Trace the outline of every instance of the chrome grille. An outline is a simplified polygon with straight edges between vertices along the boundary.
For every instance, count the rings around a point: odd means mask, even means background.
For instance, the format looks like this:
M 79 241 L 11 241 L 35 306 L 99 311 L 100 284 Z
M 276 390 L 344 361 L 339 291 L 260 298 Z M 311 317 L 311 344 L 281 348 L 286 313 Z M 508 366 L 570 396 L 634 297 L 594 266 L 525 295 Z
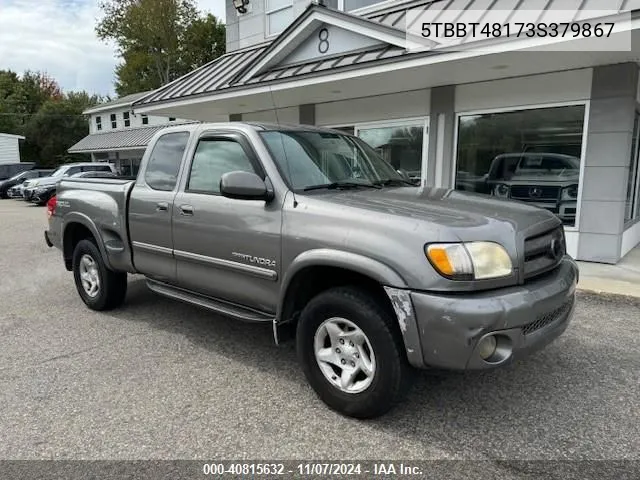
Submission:
M 522 331 L 524 335 L 530 334 L 552 323 L 568 314 L 573 305 L 574 299 L 572 296 L 570 299 L 554 310 L 541 315 L 533 322 L 523 327 Z
M 554 200 L 558 199 L 560 192 L 560 187 L 554 186 L 524 185 L 513 185 L 511 188 L 511 197 L 515 199 L 528 200 Z
M 560 261 L 565 254 L 566 250 L 563 227 L 559 227 L 536 236 L 526 239 L 524 249 L 524 279 L 527 280 L 553 269 Z

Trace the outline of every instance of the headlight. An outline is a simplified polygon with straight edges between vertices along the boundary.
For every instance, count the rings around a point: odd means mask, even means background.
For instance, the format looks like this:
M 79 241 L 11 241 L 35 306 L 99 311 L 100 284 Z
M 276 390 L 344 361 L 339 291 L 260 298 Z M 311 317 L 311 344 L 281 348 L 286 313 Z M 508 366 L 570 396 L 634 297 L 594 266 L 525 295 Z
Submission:
M 561 198 L 563 200 L 573 200 L 577 199 L 578 193 L 578 185 L 571 185 L 573 186 L 566 187 L 562 189 L 562 193 Z
M 513 270 L 511 260 L 503 246 L 493 242 L 470 242 L 466 243 L 432 244 L 427 246 L 425 250 L 427 257 L 436 270 L 443 276 L 457 280 L 477 280 L 504 277 L 510 275 Z
M 494 187 L 493 191 L 493 195 L 497 197 L 504 198 L 508 198 L 510 193 L 510 189 L 508 185 L 502 184 L 498 184 Z

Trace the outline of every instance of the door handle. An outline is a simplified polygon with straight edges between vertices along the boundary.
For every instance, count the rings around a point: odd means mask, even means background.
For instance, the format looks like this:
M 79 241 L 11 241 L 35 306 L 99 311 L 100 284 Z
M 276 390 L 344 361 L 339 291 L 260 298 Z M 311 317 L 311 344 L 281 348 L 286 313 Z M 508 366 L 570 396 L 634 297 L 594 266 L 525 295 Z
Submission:
M 193 206 L 189 205 L 182 205 L 178 208 L 180 208 L 181 215 L 187 216 L 191 216 L 195 213 L 194 212 Z
M 166 202 L 158 202 L 156 205 L 156 210 L 159 211 L 168 211 L 168 203 Z

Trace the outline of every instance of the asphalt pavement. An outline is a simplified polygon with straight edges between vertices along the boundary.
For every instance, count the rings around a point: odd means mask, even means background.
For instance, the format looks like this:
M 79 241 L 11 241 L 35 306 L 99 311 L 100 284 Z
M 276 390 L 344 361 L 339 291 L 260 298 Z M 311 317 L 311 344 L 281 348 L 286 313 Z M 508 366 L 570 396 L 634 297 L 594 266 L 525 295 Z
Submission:
M 89 311 L 77 295 L 71 274 L 64 269 L 59 250 L 47 248 L 42 235 L 46 225 L 46 209 L 4 199 L 0 203 L 0 459 L 374 459 L 383 460 L 438 459 L 494 460 L 640 460 L 640 300 L 580 294 L 574 319 L 565 334 L 545 350 L 511 366 L 491 372 L 473 373 L 419 372 L 407 401 L 381 419 L 366 421 L 347 419 L 329 410 L 314 395 L 297 364 L 293 345 L 274 346 L 270 327 L 240 323 L 152 294 L 140 276 L 131 277 L 125 306 L 108 314 Z

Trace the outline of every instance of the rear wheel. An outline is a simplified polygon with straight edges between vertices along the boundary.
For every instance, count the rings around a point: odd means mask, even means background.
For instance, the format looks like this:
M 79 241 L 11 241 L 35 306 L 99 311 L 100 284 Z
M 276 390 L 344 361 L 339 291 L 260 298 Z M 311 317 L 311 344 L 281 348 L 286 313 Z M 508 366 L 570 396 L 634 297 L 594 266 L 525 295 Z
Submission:
M 340 287 L 323 292 L 311 300 L 301 314 L 297 332 L 297 346 L 298 356 L 308 381 L 322 400 L 330 407 L 343 414 L 358 418 L 371 418 L 384 414 L 400 400 L 407 389 L 410 371 L 400 334 L 394 324 L 395 320 L 388 310 L 370 294 L 356 287 Z
M 126 273 L 110 271 L 104 263 L 100 251 L 93 241 L 84 238 L 76 245 L 73 255 L 73 270 L 76 287 L 81 298 L 88 307 L 94 310 L 108 310 L 118 307 L 124 302 L 127 288 L 127 277 Z
M 55 193 L 48 193 L 50 194 L 46 194 L 41 197 L 39 202 L 37 202 L 38 207 L 39 206 L 43 206 L 46 205 L 49 200 L 54 194 Z

